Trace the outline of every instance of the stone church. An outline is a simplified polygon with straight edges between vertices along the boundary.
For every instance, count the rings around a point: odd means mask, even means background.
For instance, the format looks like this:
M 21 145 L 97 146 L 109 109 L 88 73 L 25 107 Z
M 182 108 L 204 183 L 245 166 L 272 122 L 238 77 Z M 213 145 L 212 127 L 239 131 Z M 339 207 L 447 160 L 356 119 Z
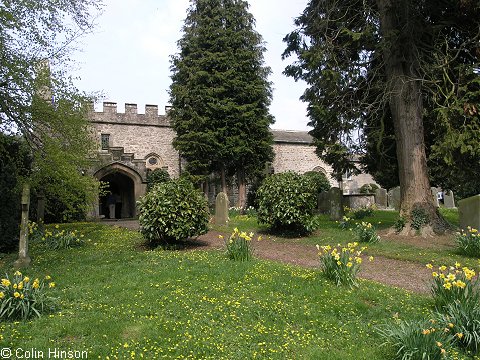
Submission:
M 117 193 L 117 199 L 122 205 L 116 208 L 121 210 L 116 217 L 127 218 L 136 216 L 136 201 L 146 192 L 146 177 L 148 171 L 158 168 L 164 168 L 172 178 L 176 178 L 180 175 L 185 164 L 172 144 L 175 134 L 169 122 L 168 113 L 169 108 L 165 107 L 165 115 L 160 115 L 158 105 L 146 105 L 144 113 L 139 112 L 136 104 L 126 104 L 124 113 L 117 111 L 117 104 L 112 102 L 104 102 L 102 112 L 95 111 L 92 104 L 90 116 L 98 147 L 98 158 L 91 171 L 98 180 L 108 183 L 112 192 Z M 274 141 L 273 146 L 275 157 L 271 166 L 271 171 L 277 173 L 290 170 L 299 173 L 304 173 L 308 171 L 316 171 L 323 172 L 330 181 L 332 186 L 341 186 L 345 192 L 355 192 L 362 184 L 374 182 L 367 173 L 353 178 L 347 176 L 341 184 L 331 177 L 331 167 L 318 158 L 312 145 L 312 138 L 306 131 L 272 130 Z M 107 208 L 106 199 L 100 198 L 93 214 L 96 217 L 107 215 Z M 208 191 L 214 195 L 218 190 L 213 183 Z

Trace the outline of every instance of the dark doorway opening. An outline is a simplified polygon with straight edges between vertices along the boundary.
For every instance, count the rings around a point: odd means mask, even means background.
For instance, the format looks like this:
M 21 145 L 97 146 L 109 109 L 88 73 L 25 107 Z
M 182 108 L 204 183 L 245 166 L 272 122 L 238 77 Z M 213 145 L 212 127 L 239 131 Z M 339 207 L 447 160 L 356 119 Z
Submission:
M 99 199 L 99 204 L 100 216 L 109 219 L 133 218 L 135 214 L 135 208 L 134 183 L 132 179 L 128 176 L 119 172 L 112 172 L 99 180 L 108 184 L 107 190 L 109 193 Z

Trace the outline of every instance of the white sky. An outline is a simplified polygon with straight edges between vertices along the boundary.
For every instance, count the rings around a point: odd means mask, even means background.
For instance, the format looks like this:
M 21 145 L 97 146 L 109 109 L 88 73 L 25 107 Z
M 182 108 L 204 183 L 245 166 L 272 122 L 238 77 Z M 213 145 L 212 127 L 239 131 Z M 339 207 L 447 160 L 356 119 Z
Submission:
M 74 74 L 80 78 L 75 82 L 79 89 L 88 92 L 103 91 L 105 101 L 117 102 L 119 111 L 123 111 L 125 103 L 138 103 L 139 112 L 143 112 L 144 104 L 158 104 L 161 114 L 168 103 L 168 90 L 170 83 L 170 55 L 178 52 L 176 42 L 181 38 L 181 30 L 189 5 L 189 0 L 104 0 L 105 6 L 103 14 L 98 18 L 94 34 L 84 37 L 78 45 L 81 51 L 74 53 L 73 59 L 79 69 Z M 256 29 L 262 36 L 266 44 L 265 62 L 273 70 L 269 80 L 273 82 L 273 99 L 270 111 L 276 120 L 273 128 L 280 129 L 307 130 L 306 104 L 302 103 L 299 99 L 305 88 L 305 83 L 296 83 L 293 78 L 288 78 L 281 73 L 293 59 L 281 60 L 281 55 L 286 46 L 282 41 L 283 37 L 294 29 L 293 21 L 305 8 L 308 0 L 249 0 L 250 10 L 256 20 Z M 97 104 L 96 109 L 101 111 L 101 104 Z

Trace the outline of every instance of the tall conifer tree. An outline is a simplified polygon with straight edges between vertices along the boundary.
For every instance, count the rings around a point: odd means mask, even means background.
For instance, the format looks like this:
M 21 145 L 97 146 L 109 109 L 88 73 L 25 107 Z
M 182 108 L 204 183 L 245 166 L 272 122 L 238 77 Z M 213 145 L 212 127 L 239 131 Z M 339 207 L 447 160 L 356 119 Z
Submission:
M 170 113 L 173 127 L 177 135 L 174 141 L 174 146 L 188 162 L 187 168 L 192 174 L 206 175 L 212 172 L 220 172 L 222 179 L 222 187 L 225 192 L 225 174 L 236 173 L 239 185 L 239 206 L 244 207 L 246 198 L 246 181 L 255 176 L 264 169 L 265 163 L 273 158 L 272 137 L 269 127 L 274 121 L 268 110 L 271 100 L 271 85 L 267 79 L 270 69 L 264 65 L 263 54 L 265 50 L 261 37 L 254 29 L 255 19 L 248 11 L 248 2 L 240 0 L 192 0 L 183 29 L 184 34 L 178 42 L 179 53 L 172 57 L 172 84 L 170 90 L 171 103 L 173 108 Z

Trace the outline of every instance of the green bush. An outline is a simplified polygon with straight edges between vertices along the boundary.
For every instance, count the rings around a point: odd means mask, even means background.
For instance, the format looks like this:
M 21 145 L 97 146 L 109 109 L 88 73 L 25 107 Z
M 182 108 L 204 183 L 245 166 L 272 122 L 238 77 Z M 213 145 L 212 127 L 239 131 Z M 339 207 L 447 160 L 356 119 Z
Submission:
M 472 228 L 468 227 L 466 232 L 462 229 L 460 233 L 456 234 L 455 239 L 459 252 L 468 256 L 476 257 L 480 257 L 480 235 L 477 229 Z
M 56 303 L 55 299 L 47 295 L 48 289 L 55 287 L 55 283 L 51 281 L 51 279 L 48 275 L 44 280 L 34 279 L 33 281 L 27 276 L 23 277 L 22 273 L 17 271 L 10 280 L 8 275 L 0 281 L 0 319 L 20 319 L 25 320 L 35 316 L 40 317 L 42 313 L 54 310 Z M 48 287 L 45 283 L 48 282 Z
M 206 233 L 208 229 L 209 214 L 208 209 L 208 204 L 203 193 L 194 187 L 192 183 L 184 179 L 178 179 L 158 184 L 138 202 L 139 208 L 139 220 L 143 236 L 151 243 L 167 243 L 173 241 L 179 241 Z
M 316 194 L 323 192 L 328 191 L 331 187 L 330 183 L 324 173 L 314 171 L 310 171 L 303 174 L 303 176 L 307 178 L 312 184 L 312 186 Z
M 159 168 L 152 170 L 147 173 L 147 192 L 151 190 L 156 184 L 158 184 L 166 182 L 170 180 L 170 175 L 165 169 Z
M 26 145 L 20 138 L 0 133 L 0 252 L 10 252 L 18 245 L 20 223 L 21 219 L 21 198 L 22 186 L 21 181 L 24 177 L 29 175 L 29 170 L 31 166 L 31 159 Z
M 375 193 L 376 190 L 380 188 L 376 185 L 377 184 L 371 183 L 369 184 L 365 184 L 361 186 L 359 191 L 361 195 L 362 194 L 370 194 Z
M 311 182 L 307 177 L 291 172 L 285 172 L 267 177 L 257 191 L 258 209 L 258 219 L 260 223 L 268 225 L 273 231 L 308 233 L 314 230 L 316 226 L 314 215 L 317 203 L 317 197 Z
M 437 322 L 434 320 L 423 319 L 415 321 L 399 321 L 383 325 L 378 328 L 379 333 L 385 340 L 384 345 L 392 345 L 396 352 L 394 359 L 409 360 L 438 360 L 453 359 L 450 355 L 452 339 L 449 333 L 444 331 L 444 327 L 439 327 Z

